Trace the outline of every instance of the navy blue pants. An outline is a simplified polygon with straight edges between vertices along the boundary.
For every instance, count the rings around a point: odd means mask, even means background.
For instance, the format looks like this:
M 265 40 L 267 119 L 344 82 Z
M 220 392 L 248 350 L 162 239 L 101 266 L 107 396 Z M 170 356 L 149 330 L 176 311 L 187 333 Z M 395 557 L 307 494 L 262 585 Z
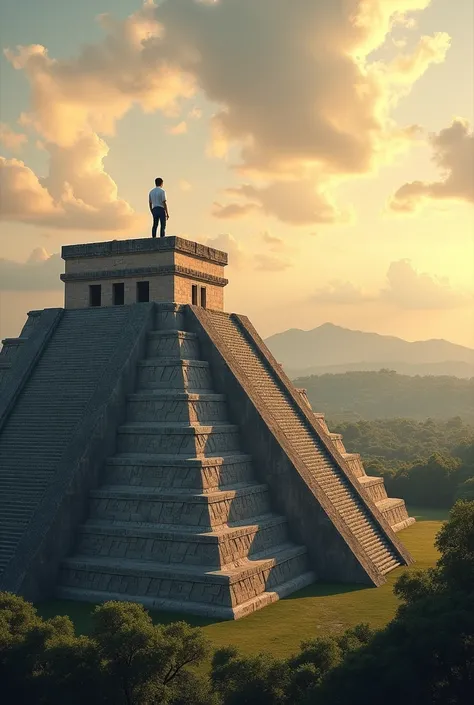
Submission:
M 164 207 L 154 207 L 152 210 L 153 219 L 152 236 L 154 238 L 156 237 L 158 224 L 160 224 L 160 237 L 164 237 L 166 228 L 166 213 Z

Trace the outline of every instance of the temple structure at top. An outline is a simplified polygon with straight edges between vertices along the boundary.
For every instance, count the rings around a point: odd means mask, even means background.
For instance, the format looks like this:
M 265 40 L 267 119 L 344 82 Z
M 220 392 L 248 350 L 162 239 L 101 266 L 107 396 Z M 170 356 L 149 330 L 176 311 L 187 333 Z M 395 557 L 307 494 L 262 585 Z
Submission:
M 224 288 L 228 282 L 224 277 L 224 269 L 229 261 L 226 253 L 179 237 L 131 239 L 80 245 L 63 246 L 62 257 L 65 261 L 65 273 L 60 277 L 65 284 L 65 308 L 72 309 L 101 306 L 126 305 L 143 302 L 174 302 L 180 304 L 190 304 L 216 310 L 224 310 Z
M 346 452 L 342 437 L 329 431 L 322 413 L 313 411 L 304 391 L 295 387 L 245 316 L 224 311 L 226 253 L 181 238 L 163 237 L 63 246 L 65 308 L 31 311 L 19 337 L 4 340 L 0 356 L 0 589 L 18 593 L 33 601 L 55 597 L 96 602 L 112 599 L 137 601 L 151 608 L 194 613 L 221 619 L 238 619 L 315 581 L 381 586 L 390 570 L 413 561 L 395 533 L 411 524 L 403 500 L 388 498 L 382 477 L 367 477 L 359 454 Z

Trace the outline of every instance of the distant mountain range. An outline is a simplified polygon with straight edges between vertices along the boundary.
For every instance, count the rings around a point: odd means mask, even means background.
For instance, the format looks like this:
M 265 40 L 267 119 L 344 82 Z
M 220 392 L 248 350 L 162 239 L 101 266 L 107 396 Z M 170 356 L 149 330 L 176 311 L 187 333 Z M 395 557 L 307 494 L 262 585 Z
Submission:
M 442 339 L 412 342 L 395 337 L 351 330 L 328 323 L 309 331 L 293 329 L 271 336 L 265 341 L 278 362 L 282 363 L 288 375 L 292 378 L 329 373 L 335 374 L 353 371 L 376 371 L 382 369 L 390 369 L 405 375 L 455 376 L 461 378 L 474 378 L 474 350 Z

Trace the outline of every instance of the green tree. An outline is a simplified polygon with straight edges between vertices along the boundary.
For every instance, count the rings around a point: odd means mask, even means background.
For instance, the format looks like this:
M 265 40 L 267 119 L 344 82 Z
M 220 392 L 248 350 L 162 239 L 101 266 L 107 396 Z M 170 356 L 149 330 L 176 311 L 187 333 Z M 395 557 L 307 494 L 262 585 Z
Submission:
M 126 705 L 151 705 L 155 703 L 167 704 L 179 701 L 181 687 L 189 690 L 189 673 L 185 668 L 202 662 L 209 652 L 209 645 L 201 630 L 192 628 L 186 622 L 177 622 L 166 625 L 154 625 L 148 612 L 139 604 L 120 602 L 109 602 L 96 608 L 93 617 L 94 626 L 92 636 L 98 647 L 99 657 L 104 665 L 108 684 L 111 692 L 115 691 L 114 702 Z
M 88 637 L 75 635 L 71 621 L 64 616 L 42 621 L 33 607 L 20 598 L 6 593 L 0 593 L 0 680 L 2 687 L 2 703 L 17 705 L 112 705 L 211 705 L 216 702 L 208 680 L 190 668 L 202 662 L 209 652 L 209 645 L 202 632 L 181 621 L 164 626 L 153 624 L 150 616 L 141 605 L 117 602 L 110 602 L 96 608 L 93 614 L 93 633 Z
M 458 475 L 462 462 L 458 459 L 443 455 L 439 453 L 434 453 L 427 460 L 422 461 L 399 473 L 393 479 L 393 487 L 394 491 L 400 490 L 400 494 L 409 502 L 420 506 L 433 507 L 446 507 L 452 504 L 456 487 L 458 482 Z
M 59 639 L 67 639 L 73 635 L 73 626 L 68 617 L 58 617 L 48 620 L 43 620 L 39 617 L 35 608 L 18 596 L 3 592 L 0 595 L 0 680 L 2 692 L 2 702 L 6 704 L 29 703 L 41 703 L 45 680 L 45 672 L 48 649 Z
M 466 705 L 471 702 L 474 689 L 474 502 L 459 502 L 454 507 L 447 522 L 438 535 L 437 543 L 441 556 L 435 569 L 404 574 L 397 582 L 395 591 L 403 601 L 394 620 L 383 630 L 379 632 L 363 647 L 349 652 L 343 662 L 329 673 L 318 691 L 319 700 L 326 705 L 378 705 L 382 701 L 387 705 Z
M 216 651 L 212 661 L 211 678 L 215 689 L 222 699 L 224 705 L 283 705 L 287 704 L 286 690 L 288 682 L 289 672 L 287 665 L 267 654 L 260 654 L 256 656 L 241 656 L 234 647 L 228 647 Z
M 474 475 L 464 482 L 459 485 L 456 492 L 456 500 L 463 500 L 470 501 L 474 500 Z
M 444 524 L 437 537 L 436 544 L 441 556 L 437 564 L 441 579 L 445 581 L 449 589 L 474 593 L 474 501 L 458 501 L 451 511 L 449 521 Z

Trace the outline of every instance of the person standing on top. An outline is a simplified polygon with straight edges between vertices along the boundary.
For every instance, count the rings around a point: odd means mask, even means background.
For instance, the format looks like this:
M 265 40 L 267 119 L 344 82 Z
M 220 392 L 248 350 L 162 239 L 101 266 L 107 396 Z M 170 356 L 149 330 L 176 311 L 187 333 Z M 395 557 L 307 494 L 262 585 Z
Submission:
M 152 238 L 156 238 L 158 223 L 160 223 L 160 237 L 165 237 L 166 222 L 169 218 L 166 197 L 166 193 L 163 187 L 163 178 L 156 178 L 155 181 L 156 186 L 149 192 L 149 207 L 153 217 Z

